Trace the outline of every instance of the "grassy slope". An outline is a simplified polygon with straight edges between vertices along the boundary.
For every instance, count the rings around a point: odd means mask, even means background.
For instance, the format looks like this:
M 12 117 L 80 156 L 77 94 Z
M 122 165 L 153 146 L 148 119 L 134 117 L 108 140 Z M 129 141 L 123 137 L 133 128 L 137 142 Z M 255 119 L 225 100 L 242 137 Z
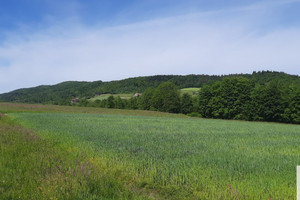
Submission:
M 193 196 L 203 199 L 213 199 L 217 198 L 230 199 L 237 197 L 241 199 L 266 199 L 270 197 L 274 199 L 295 199 L 295 167 L 300 159 L 299 136 L 300 131 L 298 126 L 270 123 L 265 123 L 230 121 L 194 119 L 158 118 L 151 112 L 152 117 L 131 117 L 119 115 L 100 115 L 43 113 L 37 114 L 27 113 L 15 113 L 14 116 L 27 125 L 41 131 L 42 136 L 58 140 L 69 148 L 77 146 L 82 150 L 94 152 L 91 160 L 106 160 L 106 165 L 118 167 L 126 178 L 121 181 L 122 185 L 132 182 L 136 190 L 155 191 L 156 195 L 164 196 L 168 198 L 181 199 L 185 197 L 189 200 Z M 179 115 L 168 115 L 174 117 Z

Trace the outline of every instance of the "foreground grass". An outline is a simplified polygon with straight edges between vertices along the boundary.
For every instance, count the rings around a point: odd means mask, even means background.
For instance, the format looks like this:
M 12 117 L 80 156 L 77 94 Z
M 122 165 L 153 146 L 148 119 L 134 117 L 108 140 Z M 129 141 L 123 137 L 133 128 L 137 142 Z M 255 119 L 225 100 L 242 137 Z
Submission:
M 71 152 L 69 146 L 63 145 L 54 140 L 46 140 L 37 135 L 32 131 L 22 127 L 13 123 L 1 114 L 0 119 L 0 199 L 54 199 L 144 199 L 151 199 L 147 192 L 142 193 L 142 187 L 135 187 L 135 185 L 130 183 L 130 178 L 129 174 L 124 174 L 121 167 L 117 165 L 113 166 L 109 166 L 107 161 L 99 159 L 91 159 L 87 152 L 74 146 Z
M 90 162 L 99 165 L 97 160 L 106 160 L 106 166 L 113 168 L 118 165 L 121 171 L 128 176 L 127 183 L 131 181 L 147 190 L 151 190 L 168 199 L 287 199 L 296 199 L 296 166 L 300 161 L 300 126 L 270 123 L 196 119 L 172 118 L 168 117 L 164 118 L 158 117 L 91 114 L 37 113 L 14 113 L 9 115 L 25 126 L 38 131 L 42 137 L 63 144 L 68 148 L 74 147 L 90 152 Z

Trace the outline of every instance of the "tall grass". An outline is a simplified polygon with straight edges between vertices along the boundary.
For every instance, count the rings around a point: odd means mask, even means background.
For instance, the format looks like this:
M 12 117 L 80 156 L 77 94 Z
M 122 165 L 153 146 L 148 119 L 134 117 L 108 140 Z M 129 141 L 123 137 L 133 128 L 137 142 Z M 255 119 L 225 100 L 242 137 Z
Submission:
M 27 127 L 39 131 L 40 136 L 70 147 L 75 146 L 81 149 L 90 149 L 93 158 L 107 160 L 106 165 L 120 165 L 122 170 L 129 174 L 135 174 L 143 179 L 135 178 L 130 179 L 142 185 L 142 187 L 157 191 L 169 198 L 180 199 L 189 199 L 193 197 L 200 199 L 295 199 L 296 174 L 295 170 L 300 161 L 300 126 L 269 123 L 196 119 L 170 118 L 112 115 L 86 114 L 31 113 L 16 113 L 8 115 Z
M 15 124 L 1 116 L 0 119 L 0 199 L 12 199 L 35 200 L 46 199 L 50 200 L 59 199 L 120 199 L 150 199 L 146 195 L 140 194 L 139 190 L 132 191 L 129 186 L 124 185 L 123 181 L 124 177 L 118 170 L 119 165 L 111 168 L 105 165 L 103 160 L 98 160 L 97 163 L 90 161 L 90 157 L 85 152 L 80 149 L 73 147 L 71 152 L 69 148 L 54 141 L 44 139 L 36 135 L 32 130 L 24 128 Z

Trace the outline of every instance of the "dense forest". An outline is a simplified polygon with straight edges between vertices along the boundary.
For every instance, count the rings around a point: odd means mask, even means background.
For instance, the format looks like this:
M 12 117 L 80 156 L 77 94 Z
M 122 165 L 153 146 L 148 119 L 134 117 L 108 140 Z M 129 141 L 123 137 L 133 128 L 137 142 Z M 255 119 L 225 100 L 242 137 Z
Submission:
M 71 99 L 75 97 L 79 97 L 80 102 L 72 105 L 112 108 L 125 109 L 131 109 L 154 110 L 165 112 L 189 114 L 191 116 L 196 116 L 208 118 L 231 119 L 261 121 L 283 122 L 288 123 L 300 123 L 300 76 L 290 75 L 281 72 L 262 71 L 249 74 L 237 74 L 222 76 L 196 75 L 178 76 L 168 75 L 131 78 L 119 81 L 104 82 L 100 81 L 92 82 L 66 82 L 52 86 L 40 86 L 35 88 L 23 89 L 0 95 L 0 101 L 34 103 L 46 103 L 66 105 L 71 105 Z M 96 94 L 115 93 L 134 93 L 141 92 L 141 96 L 124 99 L 112 96 L 102 100 L 89 101 L 88 99 Z M 198 96 L 192 96 L 185 93 L 180 95 L 179 88 L 196 87 L 200 88 Z

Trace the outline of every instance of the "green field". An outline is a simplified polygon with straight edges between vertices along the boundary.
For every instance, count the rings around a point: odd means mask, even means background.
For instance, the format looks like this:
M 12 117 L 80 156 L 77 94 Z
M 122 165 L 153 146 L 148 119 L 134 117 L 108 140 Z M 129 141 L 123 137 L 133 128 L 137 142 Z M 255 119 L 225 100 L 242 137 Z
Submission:
M 186 93 L 192 95 L 193 96 L 197 94 L 195 93 L 200 91 L 200 88 L 182 88 L 184 89 L 180 89 L 180 93 L 182 94 Z
M 119 96 L 120 96 L 121 99 L 129 99 L 135 95 L 130 93 L 126 93 L 124 94 L 106 94 L 98 95 L 88 100 L 91 100 L 89 101 L 102 100 L 106 99 L 110 96 L 114 96 L 115 98 Z M 184 89 L 180 89 L 180 93 L 182 94 L 187 93 L 193 96 L 194 96 L 197 94 L 195 93 L 200 91 L 200 88 L 182 88 Z
M 15 111 L 8 114 L 9 118 L 14 119 L 14 123 L 21 124 L 25 127 L 36 131 L 34 133 L 68 151 L 70 155 L 75 158 L 83 152 L 85 161 L 102 169 L 92 172 L 100 176 L 104 171 L 112 175 L 107 178 L 114 188 L 119 188 L 107 194 L 100 194 L 106 199 L 194 199 L 296 199 L 296 167 L 300 162 L 300 126 L 283 124 L 217 120 L 185 118 L 181 115 L 155 116 L 155 111 L 148 115 L 146 111 L 139 114 L 126 115 L 115 110 L 100 109 L 94 114 L 79 113 L 85 110 L 76 111 L 78 113 L 67 113 L 69 107 L 55 107 L 47 108 L 42 106 L 38 112 L 19 112 L 20 108 L 14 110 L 12 105 L 10 109 Z M 53 110 L 50 112 L 41 112 L 42 108 Z M 0 110 L 6 106 L 0 105 Z M 61 108 L 63 112 L 56 112 Z
M 88 100 L 94 101 L 97 100 L 102 100 L 106 99 L 110 96 L 118 97 L 118 96 L 122 99 L 131 99 L 129 98 L 133 97 L 134 94 L 128 93 L 130 94 L 104 94 L 98 95 Z

